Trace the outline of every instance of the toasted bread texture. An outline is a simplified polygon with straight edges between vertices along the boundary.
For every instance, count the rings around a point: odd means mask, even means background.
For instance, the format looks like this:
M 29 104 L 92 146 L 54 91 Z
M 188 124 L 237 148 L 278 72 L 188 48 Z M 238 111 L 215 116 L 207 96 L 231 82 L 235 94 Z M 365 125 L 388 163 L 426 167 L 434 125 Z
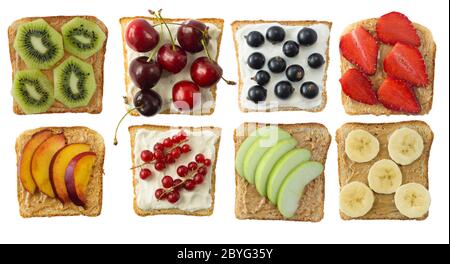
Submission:
M 75 108 L 71 109 L 66 107 L 58 101 L 55 101 L 54 105 L 48 109 L 45 113 L 84 113 L 97 114 L 102 111 L 103 85 L 104 83 L 104 63 L 107 39 L 106 39 L 102 48 L 97 53 L 90 57 L 85 61 L 93 66 L 97 88 L 88 105 L 83 107 Z M 61 27 L 73 18 L 78 17 L 86 19 L 95 22 L 104 32 L 108 37 L 108 31 L 104 23 L 97 18 L 92 16 L 54 16 L 50 17 L 28 17 L 17 20 L 11 24 L 8 30 L 10 57 L 12 68 L 12 76 L 13 80 L 16 72 L 27 69 L 25 62 L 20 57 L 14 49 L 14 42 L 18 27 L 23 23 L 31 22 L 36 19 L 42 18 L 52 27 L 59 32 L 61 32 Z M 42 70 L 49 80 L 53 82 L 53 69 L 55 68 L 67 58 L 72 55 L 65 51 L 64 57 L 49 70 Z M 14 100 L 13 109 L 14 113 L 21 115 L 25 114 Z
M 169 209 L 147 210 L 143 210 L 138 207 L 136 197 L 136 186 L 137 182 L 134 176 L 136 173 L 136 169 L 133 169 L 133 179 L 134 195 L 133 206 L 136 214 L 143 217 L 145 216 L 162 215 L 177 215 L 200 216 L 211 216 L 214 210 L 215 191 L 216 173 L 215 169 L 218 158 L 218 152 L 220 143 L 220 139 L 221 129 L 213 127 L 200 127 L 196 128 L 190 127 L 180 127 L 176 128 L 172 127 L 151 125 L 140 125 L 138 126 L 133 126 L 129 127 L 130 136 L 131 144 L 131 156 L 133 163 L 132 168 L 136 166 L 135 162 L 135 157 L 134 152 L 136 141 L 136 133 L 141 129 L 145 129 L 155 131 L 166 131 L 174 129 L 178 129 L 188 131 L 210 131 L 214 133 L 218 138 L 218 139 L 215 145 L 215 159 L 212 165 L 211 184 L 210 194 L 211 196 L 211 207 L 207 209 L 199 210 L 191 212 L 178 209 Z
M 323 173 L 313 181 L 307 185 L 302 196 L 299 207 L 294 217 L 286 219 L 281 215 L 276 206 L 271 203 L 267 198 L 261 196 L 257 191 L 255 186 L 250 184 L 236 172 L 235 178 L 236 182 L 236 195 L 235 214 L 238 219 L 278 220 L 302 221 L 320 222 L 324 215 L 325 183 L 325 174 Z M 320 124 L 314 123 L 306 123 L 304 124 L 282 124 L 278 126 L 287 131 L 298 141 L 298 147 L 310 150 L 312 155 L 311 160 L 319 162 L 325 165 L 328 151 L 331 141 L 331 137 L 326 127 Z M 236 153 L 239 148 L 240 144 L 254 131 L 258 128 L 264 126 L 264 124 L 250 123 L 245 123 L 236 130 L 234 136 Z
M 129 66 L 128 61 L 127 46 L 125 38 L 125 34 L 127 26 L 131 21 L 135 19 L 140 18 L 146 19 L 152 22 L 152 24 L 157 24 L 159 23 L 157 19 L 152 17 L 124 17 L 120 19 L 122 31 L 123 52 L 124 58 L 125 80 L 125 99 L 126 103 L 134 101 L 128 95 L 128 89 L 129 85 L 132 81 L 129 76 L 128 71 Z M 217 41 L 217 53 L 215 59 L 217 62 L 219 55 L 222 36 L 223 30 L 224 20 L 216 18 L 201 18 L 199 19 L 195 19 L 201 22 L 206 23 L 214 24 L 220 31 Z M 210 115 L 214 113 L 215 107 L 217 84 L 207 89 L 211 91 L 214 101 L 210 108 L 210 112 L 204 112 L 202 108 L 201 114 L 197 111 L 192 111 L 186 114 L 193 115 Z M 191 19 L 183 18 L 172 19 L 168 18 L 164 18 L 165 21 L 169 23 L 182 23 Z M 170 109 L 160 112 L 162 114 L 185 114 L 183 113 L 172 113 Z M 134 110 L 130 114 L 134 116 L 139 116 L 138 111 Z M 167 87 L 167 89 L 172 89 L 172 87 Z M 168 78 L 163 76 L 162 78 Z
M 239 81 L 238 85 L 239 91 L 239 107 L 242 112 L 256 112 L 256 110 L 248 109 L 242 107 L 241 102 L 241 94 L 243 91 L 244 81 L 241 75 L 241 67 L 244 66 L 240 64 L 239 55 L 239 50 L 238 45 L 241 40 L 237 39 L 237 35 L 236 32 L 242 27 L 246 25 L 253 24 L 278 23 L 282 25 L 291 26 L 306 26 L 319 23 L 326 24 L 331 30 L 332 22 L 324 21 L 316 21 L 312 20 L 308 21 L 286 21 L 252 20 L 241 20 L 239 21 L 234 21 L 231 25 L 233 33 L 233 37 L 236 54 L 236 58 L 238 65 L 238 69 Z M 329 37 L 327 43 L 327 47 L 326 54 L 324 54 L 326 62 L 326 67 L 324 71 L 323 81 L 322 86 L 323 87 L 322 94 L 322 101 L 320 105 L 312 109 L 307 109 L 307 110 L 297 107 L 279 107 L 278 111 L 298 111 L 302 110 L 312 112 L 317 112 L 321 111 L 325 108 L 327 100 L 326 86 L 327 76 L 327 71 L 330 59 L 329 54 Z M 266 112 L 269 112 L 274 110 L 267 109 Z
M 368 175 L 370 167 L 377 161 L 383 159 L 390 159 L 388 151 L 388 141 L 391 134 L 396 130 L 403 127 L 407 127 L 415 130 L 422 136 L 424 144 L 424 149 L 421 157 L 410 165 L 403 166 L 399 166 L 403 176 L 403 184 L 414 182 L 421 184 L 428 188 L 428 162 L 433 139 L 433 132 L 427 124 L 421 121 L 406 121 L 408 122 L 371 124 L 361 123 L 347 123 L 337 130 L 336 135 L 336 140 L 338 148 L 339 182 L 341 188 L 347 184 L 354 181 L 359 181 L 368 185 Z M 380 144 L 380 150 L 376 158 L 369 162 L 363 163 L 356 163 L 349 159 L 345 153 L 345 139 L 350 132 L 356 129 L 362 129 L 367 131 L 376 137 Z M 388 195 L 374 193 L 375 197 L 375 202 L 372 209 L 364 216 L 357 219 L 370 220 L 380 219 L 393 220 L 410 220 L 398 211 L 395 205 L 394 198 L 394 194 Z M 351 220 L 351 218 L 341 212 L 341 218 L 345 220 Z M 427 215 L 417 220 L 422 220 L 427 219 Z
M 31 194 L 26 191 L 23 186 L 17 174 L 17 186 L 20 215 L 25 218 L 36 217 L 73 216 L 82 215 L 92 217 L 100 215 L 102 207 L 102 196 L 103 168 L 105 153 L 105 148 L 102 136 L 93 130 L 85 127 L 44 127 L 25 131 L 17 138 L 15 147 L 17 159 L 17 166 L 19 163 L 20 156 L 25 145 L 35 133 L 44 130 L 50 130 L 55 134 L 64 133 L 68 144 L 75 143 L 85 143 L 91 145 L 91 151 L 95 152 L 97 156 L 89 183 L 87 193 L 87 202 L 84 208 L 76 205 L 70 202 L 66 204 L 61 203 L 57 198 L 50 198 L 37 190 L 35 194 Z
M 414 22 L 413 24 L 421 40 L 421 45 L 419 49 L 424 59 L 429 79 L 428 87 L 414 88 L 415 93 L 421 106 L 421 112 L 417 115 L 425 115 L 431 111 L 433 99 L 434 79 L 435 65 L 436 45 L 433 39 L 432 33 L 425 27 Z M 393 111 L 384 107 L 382 104 L 372 105 L 364 104 L 353 100 L 342 92 L 341 93 L 342 103 L 347 114 L 354 115 L 363 115 L 367 114 L 380 115 L 403 115 L 406 113 Z M 387 76 L 383 69 L 383 63 L 384 59 L 393 47 L 380 42 L 379 45 L 380 50 L 376 74 L 369 77 L 375 90 L 378 89 L 386 77 Z M 378 19 L 374 18 L 361 21 L 350 25 L 344 30 L 343 35 L 350 32 L 358 26 L 362 26 L 374 36 L 376 36 L 376 24 Z M 354 66 L 342 56 L 341 57 L 341 75 Z

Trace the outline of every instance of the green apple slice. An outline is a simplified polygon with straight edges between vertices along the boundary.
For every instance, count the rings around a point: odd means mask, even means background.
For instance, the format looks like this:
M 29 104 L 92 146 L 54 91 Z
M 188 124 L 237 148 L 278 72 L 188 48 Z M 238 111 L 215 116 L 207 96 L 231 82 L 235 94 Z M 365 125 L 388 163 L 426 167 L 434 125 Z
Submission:
M 255 174 L 256 168 L 259 163 L 261 159 L 268 150 L 280 141 L 291 138 L 291 135 L 285 131 L 281 129 L 277 128 L 272 130 L 264 136 L 260 136 L 252 145 L 247 152 L 244 158 L 243 174 L 245 179 L 250 183 L 253 184 L 255 183 Z
M 268 178 L 267 187 L 267 196 L 272 203 L 277 204 L 277 200 L 279 191 L 282 184 L 288 174 L 295 168 L 307 161 L 311 158 L 311 152 L 306 149 L 294 149 L 289 152 L 282 157 L 275 165 L 271 171 Z
M 309 183 L 323 173 L 324 167 L 321 163 L 313 161 L 305 162 L 296 168 L 287 176 L 280 189 L 278 197 L 277 205 L 278 209 L 282 215 L 286 218 L 290 218 L 294 216 L 297 210 L 302 196 L 305 188 Z
M 268 177 L 272 169 L 275 165 L 280 159 L 282 157 L 291 150 L 298 144 L 297 140 L 293 138 L 288 138 L 290 139 L 283 140 L 279 142 L 274 146 L 267 151 L 261 159 L 256 169 L 255 174 L 255 184 L 257 190 L 260 195 L 265 197 L 267 193 L 267 185 Z

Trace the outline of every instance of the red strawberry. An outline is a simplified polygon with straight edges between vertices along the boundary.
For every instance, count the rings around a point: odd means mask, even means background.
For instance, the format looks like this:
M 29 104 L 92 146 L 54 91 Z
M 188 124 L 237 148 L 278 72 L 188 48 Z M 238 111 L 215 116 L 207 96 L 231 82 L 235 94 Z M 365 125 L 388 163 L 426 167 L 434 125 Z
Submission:
M 349 61 L 357 66 L 365 73 L 369 75 L 375 74 L 377 69 L 378 49 L 378 44 L 374 37 L 366 30 L 363 27 L 359 26 L 349 33 L 342 36 L 340 42 L 340 50 L 342 55 Z
M 384 61 L 384 69 L 388 76 L 406 81 L 416 86 L 426 86 L 428 83 L 428 77 L 424 60 L 420 52 L 417 48 L 403 44 L 397 43 L 386 57 Z
M 378 90 L 377 94 L 378 96 L 378 100 L 387 108 L 395 111 L 399 111 L 413 114 L 417 114 L 421 111 L 421 107 L 416 97 L 412 88 L 406 83 L 402 81 L 393 79 L 388 77 L 382 84 Z
M 373 89 L 372 84 L 366 75 L 365 75 L 356 69 L 350 69 L 341 77 L 340 82 L 342 87 L 342 91 L 348 96 L 354 100 L 366 104 L 373 105 L 377 103 L 377 100 L 375 92 Z
M 394 45 L 399 42 L 413 46 L 417 47 L 421 45 L 421 41 L 417 33 L 415 28 L 410 20 L 404 14 L 397 12 L 391 12 L 380 17 L 377 22 L 376 29 L 377 35 L 380 41 L 387 44 Z

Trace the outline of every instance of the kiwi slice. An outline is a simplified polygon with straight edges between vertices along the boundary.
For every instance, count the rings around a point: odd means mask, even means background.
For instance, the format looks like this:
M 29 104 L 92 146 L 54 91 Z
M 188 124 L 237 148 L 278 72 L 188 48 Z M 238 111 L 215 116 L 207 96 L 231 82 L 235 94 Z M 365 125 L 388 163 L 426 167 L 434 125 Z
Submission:
M 96 89 L 96 84 L 93 67 L 89 64 L 75 57 L 71 56 L 54 69 L 55 99 L 70 108 L 74 108 L 86 106 L 90 101 Z
M 102 48 L 104 43 L 106 39 L 106 35 L 97 24 L 91 21 L 78 17 L 71 20 L 61 27 L 65 49 L 70 53 L 82 59 L 86 59 L 98 52 Z
M 61 60 L 64 54 L 63 41 L 62 36 L 43 19 L 38 19 L 31 22 L 22 24 L 18 27 L 14 43 L 14 47 L 21 58 L 30 69 L 49 69 L 60 60 Z
M 20 71 L 15 74 L 13 85 L 12 94 L 16 102 L 20 107 L 24 113 L 29 114 L 33 114 L 45 112 L 53 105 L 54 101 L 53 87 L 51 82 L 48 79 L 41 71 L 37 70 L 27 70 L 23 71 Z

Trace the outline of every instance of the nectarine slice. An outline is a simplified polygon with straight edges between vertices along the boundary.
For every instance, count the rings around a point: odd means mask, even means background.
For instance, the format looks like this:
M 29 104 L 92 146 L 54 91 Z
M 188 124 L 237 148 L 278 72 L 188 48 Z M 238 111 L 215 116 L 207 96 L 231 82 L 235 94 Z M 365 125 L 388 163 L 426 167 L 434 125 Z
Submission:
M 36 184 L 40 191 L 50 197 L 54 198 L 55 196 L 50 180 L 50 164 L 53 157 L 56 153 L 66 145 L 66 139 L 64 134 L 58 134 L 50 137 L 41 144 L 39 146 L 34 153 L 32 158 L 31 165 L 31 173 Z
M 56 153 L 51 162 L 50 167 L 50 179 L 52 184 L 53 190 L 60 201 L 64 203 L 70 202 L 70 199 L 67 190 L 65 182 L 65 173 L 70 161 L 79 154 L 90 150 L 90 145 L 86 144 L 80 144 L 71 144 L 67 145 Z
M 85 206 L 87 199 L 87 189 L 94 165 L 96 158 L 96 154 L 93 152 L 85 152 L 76 156 L 70 161 L 65 174 L 65 181 L 68 194 L 73 203 L 79 206 Z
M 53 134 L 50 130 L 42 130 L 42 131 L 35 133 L 31 138 L 25 145 L 22 151 L 21 155 L 19 159 L 18 172 L 19 177 L 23 186 L 25 190 L 32 194 L 36 191 L 36 185 L 33 179 L 31 172 L 31 161 L 34 153 L 39 146 Z

